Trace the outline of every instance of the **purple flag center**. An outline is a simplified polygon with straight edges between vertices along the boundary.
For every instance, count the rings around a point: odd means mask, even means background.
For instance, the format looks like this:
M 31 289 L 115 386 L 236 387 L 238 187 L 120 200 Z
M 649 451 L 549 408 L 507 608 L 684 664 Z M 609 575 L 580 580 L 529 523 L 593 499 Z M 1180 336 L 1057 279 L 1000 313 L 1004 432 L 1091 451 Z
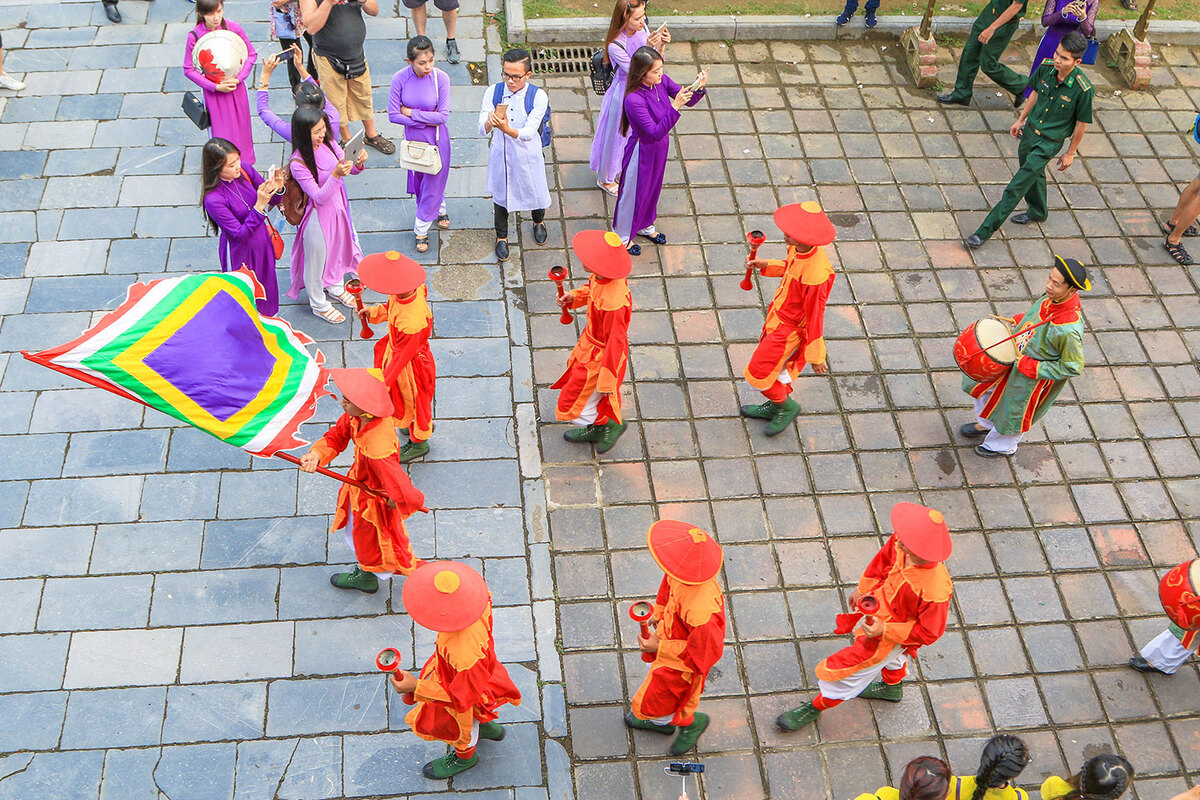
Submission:
M 144 359 L 144 363 L 208 413 L 223 422 L 252 402 L 264 387 L 271 373 L 275 359 L 267 349 L 254 322 L 241 305 L 224 290 L 217 294 L 194 316 Z

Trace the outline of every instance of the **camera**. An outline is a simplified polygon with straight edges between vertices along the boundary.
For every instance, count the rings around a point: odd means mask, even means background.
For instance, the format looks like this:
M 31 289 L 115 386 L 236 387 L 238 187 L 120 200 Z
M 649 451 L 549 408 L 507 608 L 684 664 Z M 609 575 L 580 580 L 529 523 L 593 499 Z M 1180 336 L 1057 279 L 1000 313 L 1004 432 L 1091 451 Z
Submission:
M 704 764 L 699 762 L 670 762 L 667 771 L 672 774 L 681 775 L 685 776 L 689 774 L 702 774 L 705 770 Z

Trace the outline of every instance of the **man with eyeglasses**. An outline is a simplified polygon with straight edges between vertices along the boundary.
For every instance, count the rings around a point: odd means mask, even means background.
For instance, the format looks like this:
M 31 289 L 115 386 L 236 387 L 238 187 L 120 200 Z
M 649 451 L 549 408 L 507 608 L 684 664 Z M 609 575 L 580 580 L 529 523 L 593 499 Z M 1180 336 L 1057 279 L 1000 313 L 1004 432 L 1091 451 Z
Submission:
M 509 258 L 508 233 L 508 216 L 510 211 L 529 211 L 533 221 L 533 239 L 542 246 L 549 236 L 543 219 L 550 200 L 546 176 L 542 129 L 549 113 L 548 94 L 530 83 L 531 59 L 528 50 L 514 47 L 502 56 L 503 81 L 484 93 L 479 118 L 479 135 L 491 135 L 488 161 L 487 190 L 494 202 L 494 221 L 497 240 L 494 253 L 501 262 Z

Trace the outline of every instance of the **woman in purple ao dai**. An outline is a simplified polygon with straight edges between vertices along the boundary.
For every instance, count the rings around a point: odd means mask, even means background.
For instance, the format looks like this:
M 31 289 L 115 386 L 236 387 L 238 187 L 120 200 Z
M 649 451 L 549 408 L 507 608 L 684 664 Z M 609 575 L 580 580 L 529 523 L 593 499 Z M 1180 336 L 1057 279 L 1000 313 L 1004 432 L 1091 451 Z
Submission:
M 223 18 L 223 0 L 196 0 L 197 24 L 187 36 L 183 64 L 185 76 L 203 90 L 204 103 L 211 120 L 210 136 L 223 138 L 233 143 L 240 153 L 243 165 L 253 165 L 255 161 L 251 123 L 251 115 L 245 79 L 250 75 L 257 58 L 256 52 L 241 26 Z M 193 51 L 196 43 L 204 34 L 218 29 L 225 29 L 239 36 L 245 43 L 248 55 L 237 76 L 227 76 L 218 84 L 193 67 Z
M 604 46 L 607 61 L 614 69 L 612 81 L 602 100 L 589 162 L 590 169 L 597 174 L 597 185 L 607 193 L 615 197 L 617 193 L 617 182 L 628 137 L 619 131 L 630 61 L 633 53 L 643 46 L 651 46 L 664 55 L 666 46 L 671 40 L 665 25 L 653 34 L 647 29 L 645 3 L 617 0 Z
M 1065 35 L 1076 30 L 1089 39 L 1094 38 L 1096 17 L 1098 12 L 1099 0 L 1047 0 L 1042 17 L 1042 24 L 1046 29 L 1032 64 L 1030 75 L 1047 59 L 1053 58 L 1055 51 Z M 1023 95 L 1028 98 L 1032 90 L 1027 86 Z
M 646 237 L 656 244 L 665 244 L 666 236 L 656 230 L 657 205 L 664 179 L 670 132 L 680 117 L 680 108 L 695 105 L 704 96 L 707 71 L 702 69 L 692 86 L 682 87 L 663 73 L 663 61 L 658 52 L 649 47 L 641 47 L 632 57 L 620 131 L 632 133 L 625 148 L 618 195 L 612 227 L 632 255 L 641 255 L 640 245 L 631 243 L 635 235 Z
M 428 232 L 435 219 L 439 229 L 449 229 L 450 223 L 445 202 L 445 194 L 451 158 L 450 138 L 446 123 L 451 105 L 450 79 L 446 73 L 434 67 L 434 53 L 432 40 L 420 34 L 409 41 L 407 47 L 407 59 L 410 65 L 396 73 L 392 80 L 388 106 L 389 121 L 404 126 L 406 141 L 434 144 L 440 152 L 441 171 L 431 174 L 408 170 L 407 191 L 416 197 L 414 232 L 417 252 L 426 252 L 429 248 Z

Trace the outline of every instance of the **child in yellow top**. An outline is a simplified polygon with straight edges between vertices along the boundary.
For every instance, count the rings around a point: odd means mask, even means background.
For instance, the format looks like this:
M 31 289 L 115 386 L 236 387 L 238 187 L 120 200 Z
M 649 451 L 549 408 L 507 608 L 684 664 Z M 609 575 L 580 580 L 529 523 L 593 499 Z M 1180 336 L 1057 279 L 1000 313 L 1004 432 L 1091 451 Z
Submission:
M 981 755 L 979 768 L 976 776 L 956 777 L 952 778 L 946 798 L 950 800 L 1028 800 L 1028 794 L 1023 790 L 1011 785 L 1031 760 L 1025 743 L 1018 737 L 1004 734 L 992 737 L 985 745 Z
M 1133 768 L 1125 758 L 1114 754 L 1102 754 L 1086 761 L 1080 771 L 1067 779 L 1052 775 L 1041 785 L 1041 800 L 1116 800 L 1128 789 L 1134 774 Z
M 879 788 L 875 794 L 865 793 L 859 796 L 856 800 L 945 800 L 951 778 L 949 766 L 943 760 L 930 756 L 921 756 L 909 762 L 904 771 L 899 782 L 899 788 L 888 786 Z

